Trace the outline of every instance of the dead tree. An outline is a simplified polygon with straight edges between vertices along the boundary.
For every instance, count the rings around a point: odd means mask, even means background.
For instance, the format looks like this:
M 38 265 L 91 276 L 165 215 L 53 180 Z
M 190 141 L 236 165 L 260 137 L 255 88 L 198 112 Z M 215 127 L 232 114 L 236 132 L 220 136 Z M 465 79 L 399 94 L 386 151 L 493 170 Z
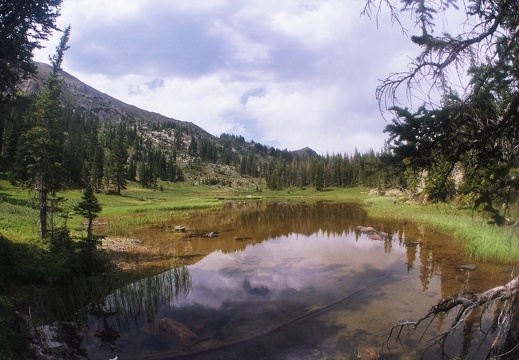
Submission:
M 406 321 L 393 326 L 386 341 L 388 348 L 390 339 L 395 337 L 397 342 L 401 343 L 401 336 L 405 333 L 418 329 L 421 325 L 425 326 L 424 333 L 438 315 L 447 313 L 456 308 L 457 313 L 450 327 L 445 331 L 432 339 L 432 346 L 436 345 L 440 346 L 445 356 L 444 346 L 447 338 L 471 316 L 475 310 L 479 310 L 483 313 L 494 305 L 501 310 L 494 319 L 495 335 L 487 357 L 493 356 L 505 359 L 516 359 L 519 354 L 519 278 L 518 276 L 505 285 L 494 287 L 482 293 L 477 293 L 465 291 L 455 296 L 444 298 L 435 305 L 422 317 L 416 321 Z

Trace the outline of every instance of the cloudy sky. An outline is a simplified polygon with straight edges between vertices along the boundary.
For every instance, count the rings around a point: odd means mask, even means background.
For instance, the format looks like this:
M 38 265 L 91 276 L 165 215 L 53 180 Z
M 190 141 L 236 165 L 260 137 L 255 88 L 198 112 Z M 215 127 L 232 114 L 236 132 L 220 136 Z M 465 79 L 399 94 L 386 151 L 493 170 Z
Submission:
M 65 55 L 64 70 L 97 89 L 123 101 L 176 119 L 193 122 L 214 135 L 225 133 L 237 134 L 266 145 L 295 150 L 308 146 L 320 153 L 353 153 L 356 148 L 362 152 L 372 149 L 379 152 L 386 136 L 382 131 L 387 123 L 380 114 L 375 97 L 375 87 L 392 71 L 405 71 L 409 56 L 416 55 L 416 50 L 399 27 L 390 24 L 388 11 L 382 12 L 378 21 L 361 15 L 365 2 L 361 0 L 136 0 L 63 0 L 62 11 L 58 24 L 62 29 L 71 23 L 70 48 Z M 46 45 L 46 50 L 35 53 L 35 60 L 48 62 L 48 54 L 54 52 L 60 33 Z

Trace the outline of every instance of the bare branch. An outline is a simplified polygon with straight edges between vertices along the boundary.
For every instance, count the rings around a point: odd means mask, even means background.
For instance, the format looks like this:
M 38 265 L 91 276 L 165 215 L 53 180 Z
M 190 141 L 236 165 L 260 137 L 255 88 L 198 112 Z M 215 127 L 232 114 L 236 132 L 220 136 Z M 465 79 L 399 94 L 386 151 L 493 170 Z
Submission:
M 482 293 L 474 293 L 466 291 L 454 297 L 445 298 L 441 300 L 435 305 L 421 318 L 416 321 L 407 320 L 393 326 L 386 341 L 386 345 L 389 350 L 389 341 L 394 335 L 397 342 L 403 347 L 401 337 L 403 332 L 407 333 L 418 328 L 424 322 L 429 319 L 432 321 L 426 326 L 428 328 L 436 316 L 442 313 L 447 313 L 456 308 L 458 312 L 450 326 L 447 330 L 431 339 L 433 345 L 438 344 L 443 348 L 445 341 L 452 333 L 455 329 L 465 322 L 476 309 L 481 309 L 482 313 L 495 303 L 499 302 L 503 303 L 500 313 L 496 321 L 497 325 L 497 333 L 494 338 L 491 349 L 497 348 L 499 343 L 503 341 L 503 334 L 506 334 L 507 330 L 510 325 L 510 318 L 512 314 L 511 304 L 519 294 L 519 278 L 518 276 L 505 285 L 495 287 Z

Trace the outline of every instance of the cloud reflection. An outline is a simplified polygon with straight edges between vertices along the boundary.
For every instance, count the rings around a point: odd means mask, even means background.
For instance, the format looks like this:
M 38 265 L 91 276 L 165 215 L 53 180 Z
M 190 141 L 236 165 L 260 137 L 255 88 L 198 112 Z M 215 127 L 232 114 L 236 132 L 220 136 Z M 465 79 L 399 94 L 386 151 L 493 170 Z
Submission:
M 320 231 L 309 236 L 295 234 L 279 237 L 254 245 L 249 245 L 242 251 L 225 254 L 219 251 L 213 252 L 197 263 L 189 267 L 193 282 L 193 287 L 188 297 L 180 301 L 179 306 L 186 306 L 196 304 L 218 309 L 225 300 L 242 301 L 264 301 L 266 296 L 272 299 L 284 298 L 295 291 L 300 292 L 318 292 L 323 294 L 340 291 L 346 291 L 352 287 L 352 278 L 367 268 L 382 270 L 390 266 L 405 253 L 405 248 L 396 248 L 391 257 L 384 253 L 384 243 L 362 238 L 358 241 L 353 234 L 338 236 L 329 236 Z

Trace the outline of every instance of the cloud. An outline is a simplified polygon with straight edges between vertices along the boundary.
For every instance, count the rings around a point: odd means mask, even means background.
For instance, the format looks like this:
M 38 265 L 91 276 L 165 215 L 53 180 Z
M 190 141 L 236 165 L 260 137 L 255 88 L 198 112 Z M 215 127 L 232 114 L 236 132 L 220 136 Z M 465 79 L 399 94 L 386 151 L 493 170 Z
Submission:
M 385 123 L 379 112 L 374 93 L 379 80 L 392 71 L 404 70 L 407 59 L 401 55 L 410 52 L 409 42 L 399 29 L 389 26 L 389 19 L 380 21 L 378 31 L 376 22 L 360 15 L 365 1 L 324 0 L 320 1 L 290 0 L 283 1 L 265 0 L 172 1 L 112 0 L 64 0 L 60 26 L 72 25 L 70 48 L 65 56 L 64 69 L 90 85 L 123 101 L 174 118 L 193 122 L 216 136 L 224 132 L 243 135 L 246 139 L 293 150 L 308 146 L 321 153 L 364 151 L 372 148 L 378 151 L 383 145 Z M 46 51 L 37 54 L 36 59 L 45 61 L 52 45 Z M 52 41 L 57 43 L 58 34 Z

